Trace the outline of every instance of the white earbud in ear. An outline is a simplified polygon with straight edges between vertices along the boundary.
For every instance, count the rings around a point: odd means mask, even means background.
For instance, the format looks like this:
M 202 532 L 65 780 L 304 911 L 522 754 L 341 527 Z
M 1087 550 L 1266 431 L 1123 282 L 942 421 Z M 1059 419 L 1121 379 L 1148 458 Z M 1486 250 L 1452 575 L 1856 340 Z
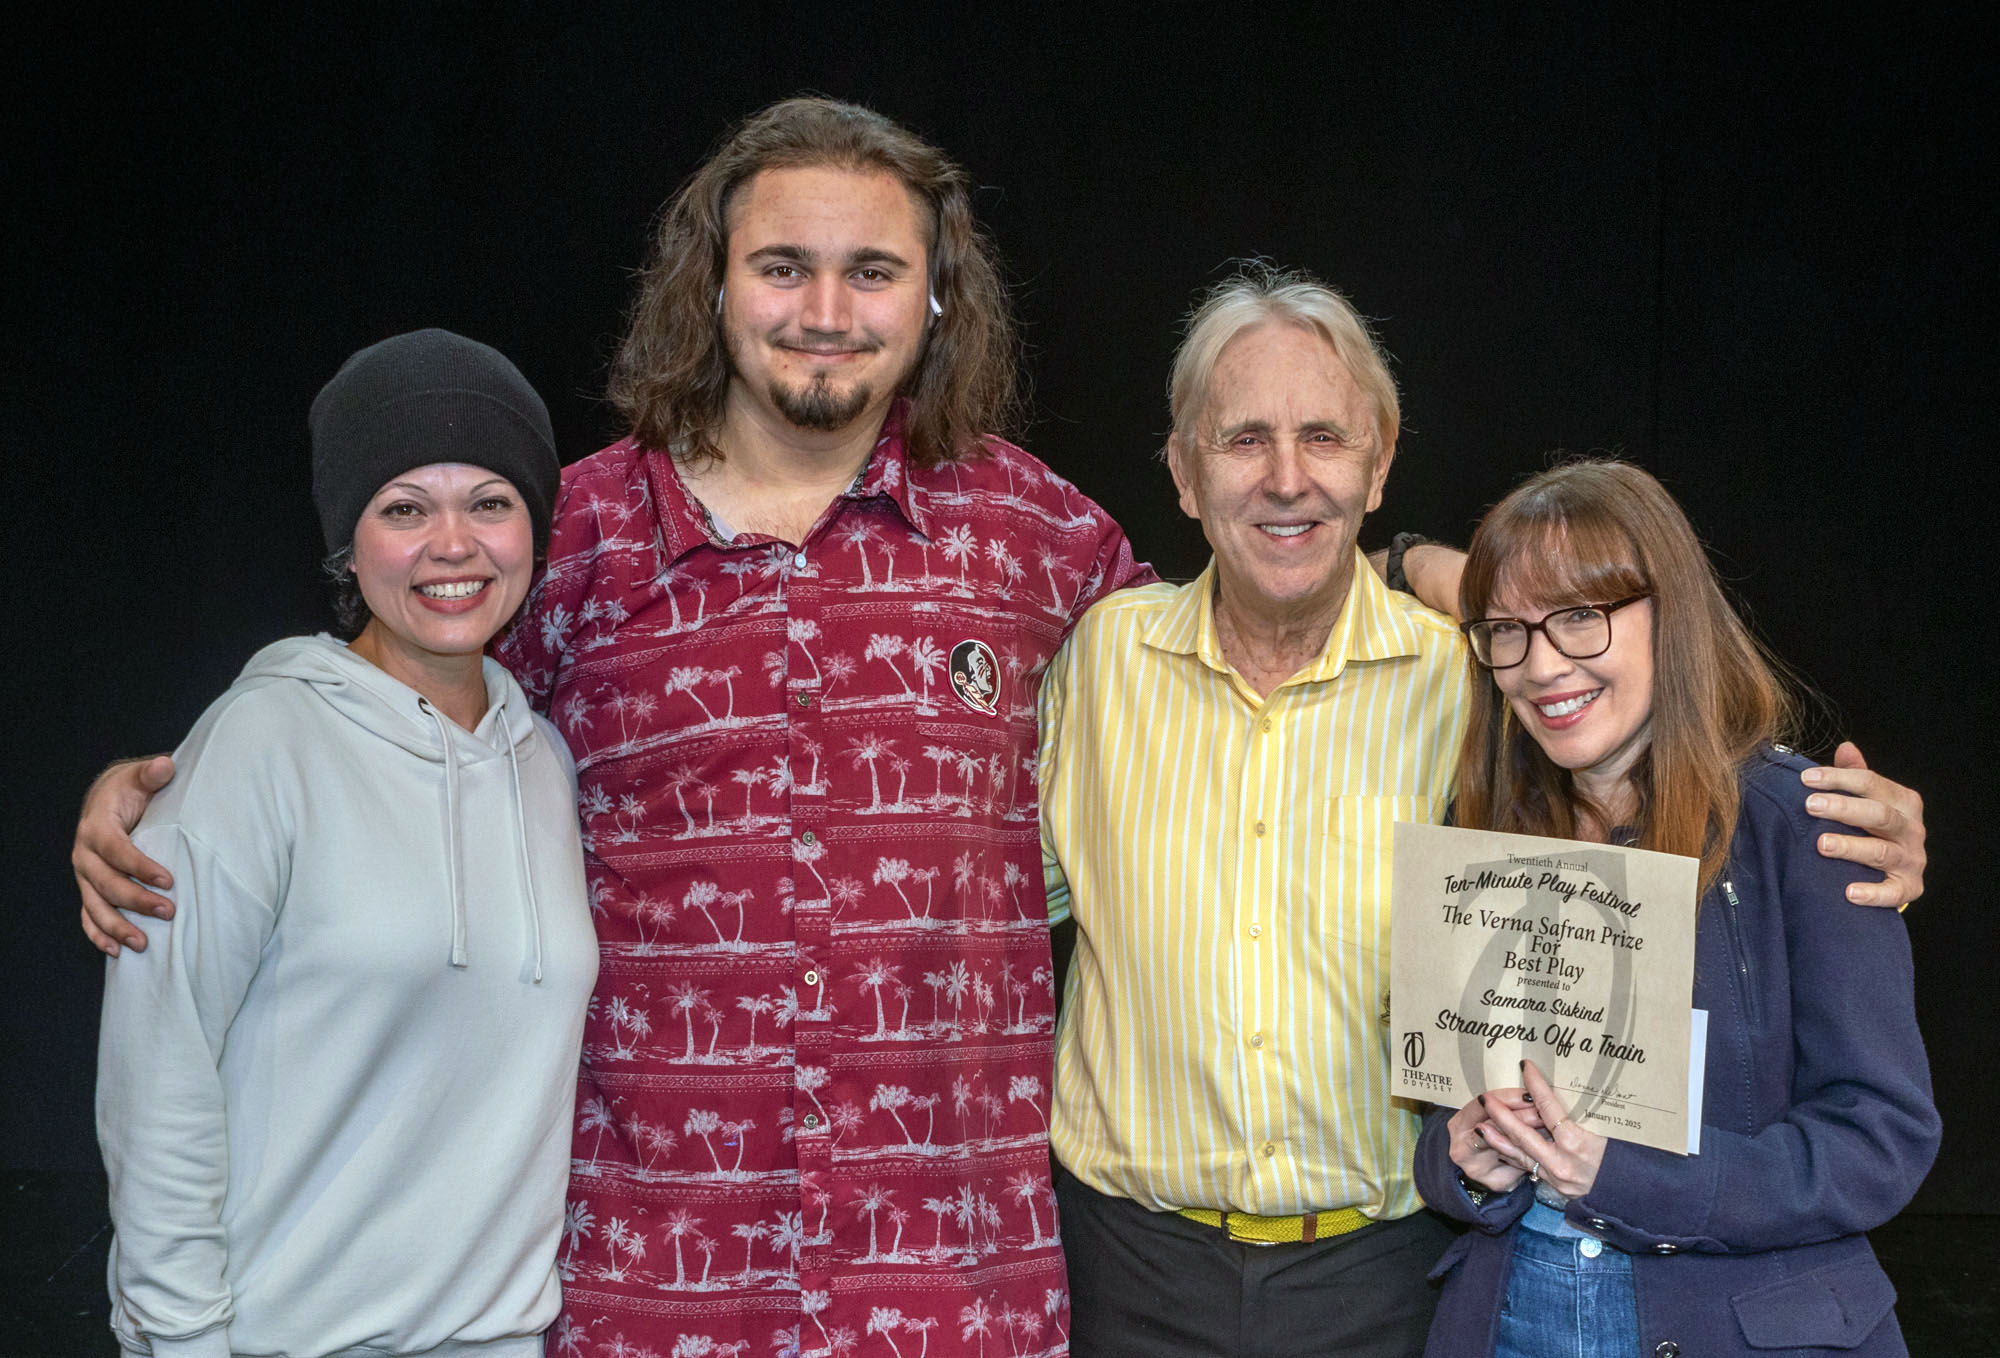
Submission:
M 929 308 L 933 318 L 941 318 L 943 314 L 943 308 L 932 290 L 929 295 Z
M 715 309 L 718 316 L 722 313 L 725 287 L 719 286 L 715 303 Z

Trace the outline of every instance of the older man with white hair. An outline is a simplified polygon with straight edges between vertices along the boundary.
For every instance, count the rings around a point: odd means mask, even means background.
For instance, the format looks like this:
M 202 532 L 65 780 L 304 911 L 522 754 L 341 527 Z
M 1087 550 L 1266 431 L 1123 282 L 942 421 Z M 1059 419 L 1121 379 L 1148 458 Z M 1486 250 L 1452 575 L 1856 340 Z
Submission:
M 1184 512 L 1200 520 L 1215 558 L 1193 585 L 1127 589 L 1091 609 L 1051 666 L 1041 693 L 1044 854 L 1052 917 L 1074 916 L 1078 938 L 1059 1026 L 1052 1131 L 1070 1265 L 1075 1353 L 1418 1353 L 1434 1305 L 1424 1276 L 1450 1239 L 1450 1227 L 1421 1209 L 1409 1168 L 1420 1121 L 1414 1107 L 1390 1102 L 1386 1027 L 1390 825 L 1398 819 L 1439 821 L 1448 803 L 1468 687 L 1454 621 L 1383 585 L 1355 545 L 1364 515 L 1378 507 L 1399 431 L 1397 390 L 1366 324 L 1338 293 L 1302 275 L 1254 270 L 1217 286 L 1197 310 L 1174 366 L 1168 461 Z
M 1216 286 L 1195 310 L 1173 368 L 1168 462 L 1183 510 L 1200 521 L 1214 560 L 1193 584 L 1126 589 L 1094 605 L 1053 660 L 1040 693 L 1043 855 L 1052 920 L 1074 917 L 1078 938 L 1057 1030 L 1052 1132 L 1077 1355 L 1417 1355 L 1435 1304 L 1427 1279 L 1453 1229 L 1422 1207 L 1411 1173 L 1420 1109 L 1391 1096 L 1387 1019 L 1391 825 L 1443 819 L 1456 769 L 1469 676 L 1456 623 L 1378 579 L 1356 547 L 1361 520 L 1379 504 L 1400 428 L 1397 390 L 1369 328 L 1340 294 L 1305 275 L 1253 268 Z M 1921 858 L 1913 795 L 1857 768 L 1823 770 L 1826 788 L 1863 794 L 1835 812 L 1896 842 L 1830 836 L 1822 850 L 1874 864 Z M 1866 904 L 1907 900 L 1893 876 Z

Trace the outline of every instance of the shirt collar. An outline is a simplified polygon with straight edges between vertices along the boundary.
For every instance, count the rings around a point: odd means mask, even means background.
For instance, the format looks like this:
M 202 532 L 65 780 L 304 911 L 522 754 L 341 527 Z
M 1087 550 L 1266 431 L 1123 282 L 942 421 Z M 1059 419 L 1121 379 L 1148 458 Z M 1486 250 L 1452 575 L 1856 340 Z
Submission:
M 911 485 L 904 433 L 908 401 L 899 397 L 892 405 L 870 457 L 842 495 L 845 500 L 887 499 L 910 526 L 928 541 L 931 537 L 926 491 Z M 644 457 L 649 488 L 658 511 L 657 566 L 661 573 L 698 546 L 721 545 L 713 535 L 710 516 L 698 499 L 688 490 L 670 451 L 646 448 Z
M 1349 596 L 1339 618 L 1316 660 L 1291 677 L 1286 683 L 1325 682 L 1339 677 L 1349 661 L 1370 662 L 1420 654 L 1418 630 L 1357 547 Z M 1213 559 L 1193 583 L 1180 589 L 1142 635 L 1142 643 L 1168 653 L 1193 655 L 1219 674 L 1232 672 L 1220 645 L 1214 614 L 1216 567 Z
M 645 448 L 644 453 L 645 474 L 656 513 L 656 574 L 663 574 L 683 556 L 697 547 L 711 543 L 707 511 L 688 490 L 668 449 Z
M 932 536 L 929 518 L 928 491 L 912 484 L 905 433 L 908 411 L 908 399 L 899 397 L 893 404 L 886 418 L 871 457 L 845 495 L 848 499 L 887 498 L 911 527 L 928 541 Z

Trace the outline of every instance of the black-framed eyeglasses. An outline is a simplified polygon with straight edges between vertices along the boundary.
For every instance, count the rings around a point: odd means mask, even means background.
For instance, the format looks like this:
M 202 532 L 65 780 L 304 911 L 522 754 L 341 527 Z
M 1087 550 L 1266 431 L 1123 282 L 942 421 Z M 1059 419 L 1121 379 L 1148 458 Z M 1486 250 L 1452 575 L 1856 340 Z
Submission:
M 1574 605 L 1556 610 L 1533 622 L 1511 617 L 1482 618 L 1461 624 L 1475 659 L 1489 669 L 1510 669 L 1526 661 L 1533 632 L 1540 631 L 1560 655 L 1576 660 L 1592 659 L 1608 650 L 1612 641 L 1611 613 L 1651 596 L 1645 592 L 1611 603 Z

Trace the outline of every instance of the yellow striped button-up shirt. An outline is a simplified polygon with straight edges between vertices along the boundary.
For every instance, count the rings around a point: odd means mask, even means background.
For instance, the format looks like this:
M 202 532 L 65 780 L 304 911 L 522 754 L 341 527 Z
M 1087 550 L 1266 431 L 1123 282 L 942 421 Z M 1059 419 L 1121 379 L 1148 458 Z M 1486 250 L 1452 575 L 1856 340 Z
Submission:
M 1420 1121 L 1414 1104 L 1391 1098 L 1387 1002 L 1392 823 L 1441 820 L 1451 794 L 1468 688 L 1463 643 L 1452 621 L 1385 587 L 1356 552 L 1355 587 L 1319 658 L 1263 699 L 1224 659 L 1213 616 L 1214 565 L 1189 586 L 1153 585 L 1119 593 L 1092 607 L 1052 662 L 1041 689 L 1041 805 L 1051 921 L 1074 915 L 1079 933 L 1057 1029 L 1052 1138 L 1059 1160 L 1087 1185 L 1161 1211 L 1195 1206 L 1280 1216 L 1350 1207 L 1384 1220 L 1419 1208 L 1410 1165 Z

